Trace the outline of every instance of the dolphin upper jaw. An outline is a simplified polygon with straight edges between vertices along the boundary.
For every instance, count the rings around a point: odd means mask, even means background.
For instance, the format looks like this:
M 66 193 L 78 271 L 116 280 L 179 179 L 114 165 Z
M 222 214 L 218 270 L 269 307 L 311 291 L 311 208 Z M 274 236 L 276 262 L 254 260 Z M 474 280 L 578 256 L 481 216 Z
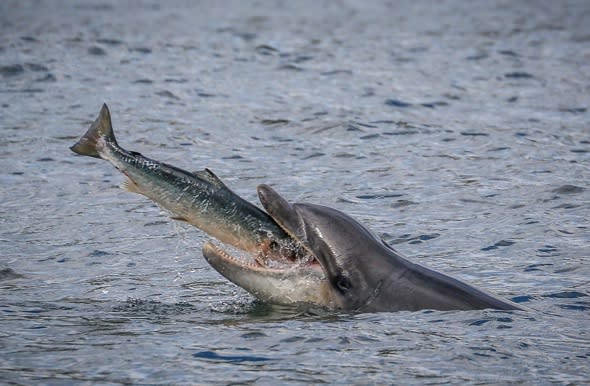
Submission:
M 309 248 L 306 244 L 307 239 L 303 221 L 300 216 L 295 207 L 287 201 L 269 186 L 261 183 L 257 188 L 258 197 L 266 212 L 274 219 L 277 224 L 295 240 L 300 243 L 309 250 Z

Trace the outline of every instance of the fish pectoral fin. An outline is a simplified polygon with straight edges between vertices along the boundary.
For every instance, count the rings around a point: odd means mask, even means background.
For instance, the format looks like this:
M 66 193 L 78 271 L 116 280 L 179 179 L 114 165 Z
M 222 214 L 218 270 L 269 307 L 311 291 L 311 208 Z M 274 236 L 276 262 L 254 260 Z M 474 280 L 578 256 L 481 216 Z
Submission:
M 179 216 L 171 216 L 171 219 L 179 221 L 188 222 L 186 223 L 190 222 L 185 217 Z
M 121 186 L 124 189 L 130 192 L 139 193 L 141 194 L 142 193 L 139 187 L 134 181 L 127 177 L 122 183 Z

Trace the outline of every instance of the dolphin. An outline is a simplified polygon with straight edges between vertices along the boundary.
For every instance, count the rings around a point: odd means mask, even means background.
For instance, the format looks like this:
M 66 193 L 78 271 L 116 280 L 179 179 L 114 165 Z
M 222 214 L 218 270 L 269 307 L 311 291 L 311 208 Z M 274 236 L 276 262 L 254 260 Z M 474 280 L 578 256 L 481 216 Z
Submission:
M 308 275 L 310 282 L 290 282 L 288 276 L 282 271 L 282 280 L 276 280 L 278 274 L 262 268 L 257 273 L 232 266 L 227 254 L 211 244 L 205 244 L 203 254 L 210 264 L 230 280 L 244 287 L 252 293 L 271 294 L 276 283 L 282 287 L 296 286 L 300 295 L 306 287 L 309 297 L 306 301 L 332 309 L 353 312 L 415 311 L 424 309 L 441 310 L 471 310 L 480 309 L 523 310 L 517 304 L 499 298 L 449 276 L 414 263 L 403 256 L 365 227 L 345 213 L 325 206 L 303 203 L 291 204 L 267 185 L 259 185 L 257 190 L 259 198 L 266 212 L 296 241 L 302 245 L 320 266 L 323 276 L 319 273 Z M 269 283 L 269 277 L 275 277 L 274 283 Z M 305 269 L 312 271 L 311 265 L 307 265 Z M 284 289 L 276 292 L 284 293 Z

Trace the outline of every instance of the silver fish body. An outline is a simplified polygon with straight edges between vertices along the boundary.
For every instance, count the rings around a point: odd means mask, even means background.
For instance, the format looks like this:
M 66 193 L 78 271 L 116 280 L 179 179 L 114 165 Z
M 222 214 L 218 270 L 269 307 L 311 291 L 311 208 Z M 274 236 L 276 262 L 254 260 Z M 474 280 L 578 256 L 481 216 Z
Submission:
M 119 146 L 113 132 L 109 110 L 105 103 L 98 116 L 85 135 L 70 149 L 79 154 L 103 159 L 109 162 L 129 178 L 123 185 L 129 190 L 146 196 L 171 213 L 174 219 L 186 221 L 219 240 L 242 250 L 259 254 L 274 248 L 289 250 L 293 240 L 264 211 L 235 194 L 212 172 L 207 169 L 193 173 L 181 169 L 146 157 L 136 152 L 128 151 Z

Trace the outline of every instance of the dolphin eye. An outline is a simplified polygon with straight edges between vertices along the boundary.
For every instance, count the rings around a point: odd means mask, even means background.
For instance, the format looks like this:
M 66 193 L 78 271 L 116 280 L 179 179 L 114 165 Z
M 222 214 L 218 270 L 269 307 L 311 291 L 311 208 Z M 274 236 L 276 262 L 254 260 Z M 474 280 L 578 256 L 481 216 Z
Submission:
M 338 290 L 343 294 L 347 292 L 351 289 L 352 285 L 351 281 L 346 277 L 344 276 L 338 276 L 335 280 L 335 285 Z

